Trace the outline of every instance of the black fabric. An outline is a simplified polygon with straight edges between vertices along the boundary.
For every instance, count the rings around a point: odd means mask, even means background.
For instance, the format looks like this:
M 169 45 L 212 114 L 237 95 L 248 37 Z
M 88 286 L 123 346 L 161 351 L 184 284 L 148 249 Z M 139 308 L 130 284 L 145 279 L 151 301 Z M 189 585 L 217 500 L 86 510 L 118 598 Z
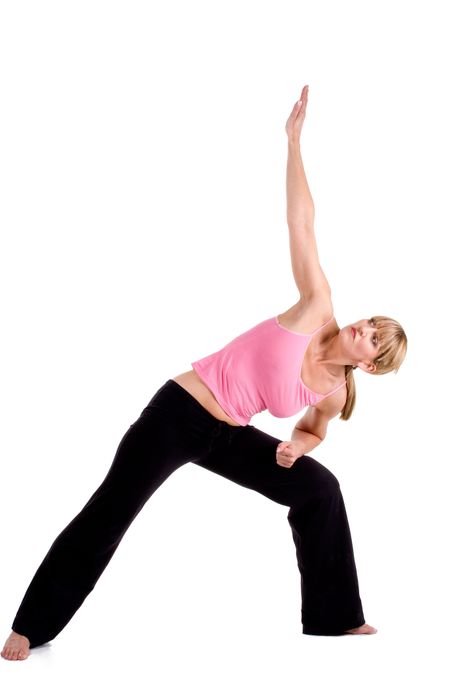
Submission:
M 360 597 L 351 537 L 344 502 L 337 479 L 329 470 L 310 456 L 300 457 L 289 469 L 276 464 L 276 449 L 280 440 L 250 425 L 237 427 L 216 419 L 175 381 L 169 379 L 154 395 L 139 417 L 129 428 L 120 442 L 106 477 L 79 513 L 56 538 L 32 579 L 13 621 L 12 630 L 29 637 L 31 649 L 51 640 L 61 632 L 90 593 L 112 557 L 129 526 L 153 493 L 180 466 L 191 462 L 288 507 L 287 517 L 294 541 L 301 584 L 303 633 L 321 635 L 337 635 L 365 623 Z

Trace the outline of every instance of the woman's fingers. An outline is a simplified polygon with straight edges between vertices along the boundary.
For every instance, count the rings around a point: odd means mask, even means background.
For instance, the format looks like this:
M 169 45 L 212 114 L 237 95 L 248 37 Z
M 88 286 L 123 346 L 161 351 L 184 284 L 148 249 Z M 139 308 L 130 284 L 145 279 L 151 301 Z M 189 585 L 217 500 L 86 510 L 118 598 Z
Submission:
M 277 464 L 285 468 L 290 468 L 294 462 L 293 460 L 285 460 L 277 458 Z
M 288 468 L 292 465 L 295 460 L 293 455 L 295 454 L 293 450 L 289 445 L 285 442 L 280 444 L 277 448 L 276 455 L 276 460 L 278 464 L 284 467 Z
M 301 112 L 305 112 L 308 100 L 308 95 L 309 85 L 305 85 L 302 90 L 299 100 L 297 103 L 297 109 L 301 109 L 303 111 Z
M 278 444 L 276 452 L 276 460 L 279 465 L 289 469 L 302 454 L 296 442 L 291 440 L 292 441 L 283 441 Z
M 286 123 L 285 128 L 288 135 L 296 134 L 299 135 L 301 131 L 305 117 L 306 109 L 308 98 L 308 85 L 305 85 L 302 90 L 300 98 L 294 105 L 290 115 Z
M 300 99 L 305 100 L 307 101 L 309 89 L 309 85 L 305 85 L 302 90 L 300 95 Z
M 302 102 L 300 101 L 296 101 L 291 112 L 288 122 L 294 124 L 295 121 L 300 110 L 302 106 Z
M 278 444 L 277 448 L 277 452 L 281 452 L 285 450 L 285 449 L 289 447 L 290 443 L 289 441 L 285 441 L 287 442 L 282 442 Z
M 308 98 L 308 85 L 305 85 L 302 90 L 300 97 L 295 103 L 291 112 L 291 116 L 296 116 L 300 110 L 304 111 L 305 110 Z

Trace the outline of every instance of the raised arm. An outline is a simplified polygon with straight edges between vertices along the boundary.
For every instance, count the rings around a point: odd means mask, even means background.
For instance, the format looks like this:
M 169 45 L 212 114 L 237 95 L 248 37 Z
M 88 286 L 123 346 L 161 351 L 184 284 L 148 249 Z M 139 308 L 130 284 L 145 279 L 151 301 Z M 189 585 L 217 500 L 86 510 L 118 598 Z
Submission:
M 301 152 L 300 143 L 301 131 L 305 117 L 308 95 L 308 85 L 302 91 L 300 99 L 295 105 L 286 123 L 286 131 L 288 139 L 288 150 L 286 180 L 287 214 L 291 260 L 294 279 L 301 296 L 307 298 L 311 298 L 331 293 L 328 282 L 320 265 L 314 230 L 314 218 L 315 214 L 314 203 L 309 188 L 305 173 Z

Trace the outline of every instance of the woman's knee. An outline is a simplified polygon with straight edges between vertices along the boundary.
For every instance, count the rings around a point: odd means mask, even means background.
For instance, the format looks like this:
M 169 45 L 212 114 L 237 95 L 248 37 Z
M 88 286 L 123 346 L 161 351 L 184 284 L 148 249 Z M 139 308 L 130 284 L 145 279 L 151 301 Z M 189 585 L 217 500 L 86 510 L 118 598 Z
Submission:
M 299 464 L 303 463 L 303 475 L 300 482 L 300 467 L 299 470 L 299 487 L 290 496 L 288 519 L 291 525 L 295 527 L 297 522 L 298 517 L 304 518 L 306 513 L 312 515 L 323 506 L 327 508 L 333 504 L 340 502 L 342 498 L 339 481 L 331 471 L 312 458 L 304 456 L 299 460 Z
M 315 495 L 328 496 L 334 496 L 340 493 L 340 484 L 336 476 L 326 467 L 312 457 L 303 456 L 299 461 L 308 463 L 308 483 L 312 491 Z

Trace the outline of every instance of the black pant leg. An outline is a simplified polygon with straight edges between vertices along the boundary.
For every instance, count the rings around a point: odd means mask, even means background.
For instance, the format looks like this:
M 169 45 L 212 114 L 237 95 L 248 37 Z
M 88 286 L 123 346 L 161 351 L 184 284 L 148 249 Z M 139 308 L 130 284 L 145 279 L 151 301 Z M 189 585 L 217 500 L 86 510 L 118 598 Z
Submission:
M 303 632 L 308 634 L 337 635 L 365 623 L 360 596 L 352 542 L 345 507 L 338 480 L 328 469 L 313 458 L 306 455 L 300 458 L 289 468 L 279 466 L 276 462 L 276 449 L 281 440 L 249 425 L 242 427 L 232 427 L 228 425 L 228 440 L 218 444 L 208 455 L 193 462 L 246 488 L 254 490 L 276 502 L 290 507 L 287 516 L 296 549 L 297 560 L 301 578 L 302 614 Z
M 29 638 L 32 647 L 48 642 L 61 632 L 90 593 L 112 557 L 126 531 L 149 498 L 171 473 L 179 467 L 209 451 L 210 438 L 206 432 L 206 421 L 201 415 L 196 417 L 196 412 L 179 386 L 174 383 L 162 391 L 153 406 L 149 404 L 136 422 L 132 424 L 121 440 L 110 468 L 104 480 L 79 513 L 56 538 L 36 572 L 25 594 L 12 624 L 12 630 Z

